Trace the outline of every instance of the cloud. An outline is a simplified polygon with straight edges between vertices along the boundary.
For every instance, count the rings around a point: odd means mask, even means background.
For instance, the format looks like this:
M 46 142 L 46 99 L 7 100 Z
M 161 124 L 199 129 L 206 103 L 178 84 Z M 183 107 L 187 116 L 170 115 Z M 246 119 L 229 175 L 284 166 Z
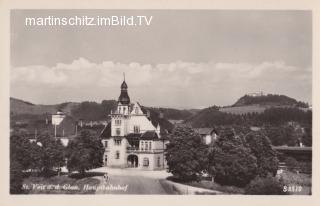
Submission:
M 307 101 L 311 99 L 311 88 L 312 72 L 310 68 L 299 68 L 288 65 L 283 61 L 263 62 L 256 64 L 249 63 L 205 62 L 200 63 L 179 61 L 166 64 L 141 64 L 137 62 L 125 63 L 106 61 L 99 63 L 94 63 L 84 58 L 79 58 L 69 64 L 59 63 L 52 67 L 41 65 L 35 66 L 13 67 L 11 71 L 11 95 L 20 98 L 27 100 L 45 103 L 53 103 L 74 100 L 87 100 L 116 99 L 119 92 L 119 87 L 123 78 L 121 73 L 125 72 L 127 82 L 129 86 L 129 93 L 137 95 L 131 99 L 137 98 L 149 105 L 184 107 L 196 107 L 200 105 L 227 104 L 232 104 L 234 100 L 245 93 L 260 90 L 267 92 L 282 93 L 300 98 Z

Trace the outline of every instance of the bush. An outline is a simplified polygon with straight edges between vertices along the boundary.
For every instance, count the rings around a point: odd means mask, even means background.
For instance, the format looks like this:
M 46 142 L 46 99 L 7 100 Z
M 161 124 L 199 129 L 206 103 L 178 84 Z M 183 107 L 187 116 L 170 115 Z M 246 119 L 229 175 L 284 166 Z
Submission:
M 258 177 L 257 177 L 253 180 L 246 186 L 245 191 L 246 194 L 263 195 L 284 195 L 285 193 L 283 190 L 283 186 L 284 186 L 283 182 L 277 178 L 270 175 L 264 178 Z
M 289 185 L 294 185 L 307 186 L 311 186 L 312 184 L 311 178 L 310 175 L 304 174 L 298 174 L 293 172 L 287 171 L 286 171 L 281 174 L 280 175 L 282 180 L 284 184 Z
M 293 170 L 298 168 L 299 167 L 299 163 L 295 158 L 291 157 L 287 157 L 284 161 L 285 162 L 287 167 L 289 168 L 287 169 Z

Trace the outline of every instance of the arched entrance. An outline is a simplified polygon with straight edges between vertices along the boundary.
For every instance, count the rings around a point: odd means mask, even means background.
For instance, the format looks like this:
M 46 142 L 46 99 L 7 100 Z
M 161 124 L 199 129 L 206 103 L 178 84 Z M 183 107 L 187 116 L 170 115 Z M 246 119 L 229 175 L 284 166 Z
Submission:
M 128 155 L 127 161 L 128 167 L 138 167 L 138 156 L 133 154 L 129 154 L 131 155 Z

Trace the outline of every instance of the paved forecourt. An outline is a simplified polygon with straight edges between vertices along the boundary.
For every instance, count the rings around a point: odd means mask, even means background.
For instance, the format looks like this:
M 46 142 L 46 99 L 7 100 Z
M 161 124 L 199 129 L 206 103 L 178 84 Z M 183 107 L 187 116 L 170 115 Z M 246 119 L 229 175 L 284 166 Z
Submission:
M 164 170 L 158 171 L 146 171 L 138 170 L 133 168 L 123 169 L 103 167 L 95 169 L 89 171 L 91 172 L 108 173 L 109 180 L 107 180 L 102 176 L 95 176 L 101 182 L 97 189 L 96 194 L 167 194 L 167 193 L 162 186 L 158 180 L 164 179 L 170 175 L 172 175 Z

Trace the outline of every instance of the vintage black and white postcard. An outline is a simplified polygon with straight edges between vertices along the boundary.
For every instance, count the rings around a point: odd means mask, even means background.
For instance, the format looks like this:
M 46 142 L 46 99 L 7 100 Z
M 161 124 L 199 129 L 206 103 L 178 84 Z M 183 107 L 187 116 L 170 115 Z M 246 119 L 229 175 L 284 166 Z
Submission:
M 315 106 L 313 80 L 315 73 L 313 61 L 315 15 L 313 9 L 250 9 L 242 10 L 205 8 L 201 9 L 91 8 L 11 8 L 8 12 L 9 37 L 8 100 L 8 119 L 9 131 L 1 135 L 7 139 L 9 184 L 7 191 L 12 198 L 64 195 L 64 197 L 86 195 L 108 198 L 113 194 L 122 195 L 203 195 L 207 198 L 219 196 L 225 198 L 233 196 L 250 198 L 265 197 L 310 198 L 314 196 L 314 153 L 319 149 L 315 147 Z

